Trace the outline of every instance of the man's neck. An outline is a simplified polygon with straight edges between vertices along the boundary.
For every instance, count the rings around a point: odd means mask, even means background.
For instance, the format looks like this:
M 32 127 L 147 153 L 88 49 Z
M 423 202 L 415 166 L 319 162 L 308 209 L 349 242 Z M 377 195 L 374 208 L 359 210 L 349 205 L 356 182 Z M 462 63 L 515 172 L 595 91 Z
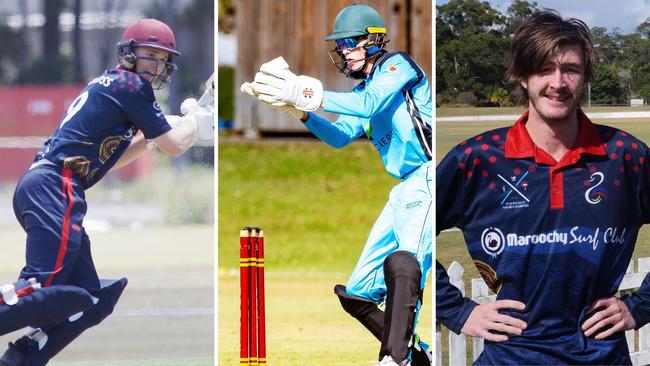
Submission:
M 557 120 L 547 121 L 537 114 L 534 108 L 530 108 L 526 128 L 534 144 L 552 156 L 558 163 L 562 158 L 571 148 L 575 144 L 578 134 L 579 125 L 576 111 L 570 114 L 568 118 L 564 120 Z

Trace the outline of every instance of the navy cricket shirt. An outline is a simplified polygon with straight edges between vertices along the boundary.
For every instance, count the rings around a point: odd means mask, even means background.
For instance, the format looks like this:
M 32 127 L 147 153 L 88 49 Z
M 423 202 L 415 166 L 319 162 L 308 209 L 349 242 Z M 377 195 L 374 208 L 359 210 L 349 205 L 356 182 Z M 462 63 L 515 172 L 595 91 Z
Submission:
M 84 189 L 89 188 L 102 178 L 114 165 L 127 148 L 137 131 L 141 130 L 147 139 L 153 139 L 171 130 L 155 98 L 151 84 L 134 73 L 117 68 L 106 71 L 100 76 L 91 81 L 71 104 L 56 131 L 44 144 L 42 150 L 35 156 L 35 162 L 43 159 L 72 170 L 80 178 Z
M 509 340 L 503 343 L 487 342 L 476 364 L 626 364 L 630 361 L 623 331 L 602 341 L 585 337 L 581 328 L 588 306 L 597 299 L 615 294 L 632 255 L 639 228 L 650 219 L 650 185 L 649 148 L 628 133 L 609 127 L 594 124 L 579 110 L 579 133 L 574 146 L 558 163 L 547 153 L 534 145 L 525 127 L 527 112 L 511 127 L 493 130 L 464 141 L 451 150 L 437 168 L 437 232 L 456 226 L 462 230 L 470 255 L 481 275 L 498 299 L 518 300 L 526 304 L 524 312 L 506 311 L 500 312 L 524 320 L 528 326 L 521 336 L 508 335 Z M 437 262 L 437 319 L 454 332 L 459 332 L 476 303 L 466 298 L 451 284 L 443 267 Z M 650 280 L 646 279 L 637 294 L 624 298 L 639 327 L 649 321 Z

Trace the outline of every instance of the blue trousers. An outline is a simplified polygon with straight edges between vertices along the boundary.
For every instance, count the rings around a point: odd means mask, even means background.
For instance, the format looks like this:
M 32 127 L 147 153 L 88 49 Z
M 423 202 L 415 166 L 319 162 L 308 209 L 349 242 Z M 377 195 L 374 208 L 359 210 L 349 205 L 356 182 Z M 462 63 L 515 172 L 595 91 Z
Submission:
M 366 298 L 379 303 L 383 301 L 387 293 L 383 267 L 385 258 L 396 250 L 409 252 L 415 256 L 422 272 L 421 283 L 421 288 L 424 288 L 432 263 L 432 189 L 433 170 L 431 162 L 424 164 L 403 181 L 398 184 L 391 190 L 388 201 L 374 225 L 360 257 L 347 283 L 347 293 L 351 295 Z
M 90 241 L 83 227 L 83 220 L 86 213 L 86 204 L 84 190 L 71 170 L 52 165 L 40 165 L 26 172 L 19 182 L 14 193 L 13 206 L 16 217 L 27 234 L 26 245 L 26 264 L 18 277 L 26 279 L 34 277 L 45 287 L 62 284 L 79 286 L 93 293 L 100 289 L 99 279 L 91 256 Z

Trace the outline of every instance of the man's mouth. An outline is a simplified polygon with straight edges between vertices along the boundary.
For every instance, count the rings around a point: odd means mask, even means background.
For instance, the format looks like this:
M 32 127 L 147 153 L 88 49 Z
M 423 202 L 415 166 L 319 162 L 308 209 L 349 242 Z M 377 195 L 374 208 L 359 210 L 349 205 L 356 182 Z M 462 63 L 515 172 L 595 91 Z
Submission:
M 551 101 L 558 102 L 564 102 L 570 99 L 570 95 L 545 95 L 544 97 L 551 100 Z

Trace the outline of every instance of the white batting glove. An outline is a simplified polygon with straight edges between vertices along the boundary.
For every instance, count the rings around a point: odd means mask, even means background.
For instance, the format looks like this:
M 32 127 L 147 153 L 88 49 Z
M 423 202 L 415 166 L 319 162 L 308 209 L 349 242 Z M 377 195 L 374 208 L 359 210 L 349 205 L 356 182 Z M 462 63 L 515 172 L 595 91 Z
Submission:
M 198 101 L 194 98 L 187 98 L 181 103 L 180 108 L 180 110 L 182 115 L 187 115 L 191 113 L 195 110 L 201 107 L 198 106 Z
M 258 100 L 264 104 L 272 108 L 289 114 L 292 118 L 297 119 L 302 119 L 306 113 L 304 111 L 296 109 L 297 108 L 284 102 L 273 100 L 270 102 L 261 98 L 256 93 L 256 89 L 255 83 L 248 83 L 246 82 L 241 85 L 240 90 L 244 93 L 253 96 L 258 97 Z
M 205 107 L 203 108 L 198 108 L 188 114 L 187 117 L 192 119 L 195 127 L 196 135 L 196 140 L 202 142 L 214 142 L 214 111 L 209 107 Z

